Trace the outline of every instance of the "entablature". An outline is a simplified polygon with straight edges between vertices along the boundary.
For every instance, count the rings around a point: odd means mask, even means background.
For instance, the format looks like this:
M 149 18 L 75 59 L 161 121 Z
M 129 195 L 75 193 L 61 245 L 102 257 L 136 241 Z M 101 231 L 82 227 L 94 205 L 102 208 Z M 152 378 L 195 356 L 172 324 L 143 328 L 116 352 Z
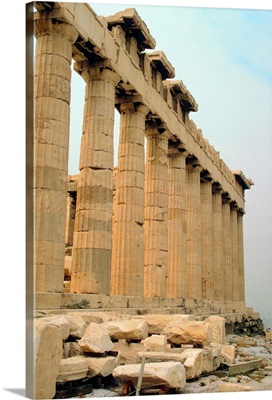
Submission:
M 156 41 L 151 35 L 147 26 L 143 20 L 142 20 L 137 12 L 134 8 L 129 8 L 117 13 L 113 15 L 106 17 L 108 25 L 108 29 L 110 30 L 114 27 L 118 25 L 122 27 L 125 32 L 127 40 L 131 36 L 136 39 L 139 51 L 142 51 L 146 49 L 154 49 L 156 45 Z

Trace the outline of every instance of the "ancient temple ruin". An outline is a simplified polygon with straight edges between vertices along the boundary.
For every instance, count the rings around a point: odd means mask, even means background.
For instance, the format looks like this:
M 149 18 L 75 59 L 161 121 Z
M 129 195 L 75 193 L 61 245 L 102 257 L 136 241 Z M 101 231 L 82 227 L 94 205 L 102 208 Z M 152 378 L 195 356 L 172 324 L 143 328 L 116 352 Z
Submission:
M 245 304 L 243 232 L 243 217 L 245 213 L 245 192 L 253 183 L 240 170 L 231 171 L 191 118 L 191 113 L 197 112 L 199 106 L 182 81 L 175 74 L 175 70 L 163 51 L 156 50 L 156 43 L 148 28 L 135 9 L 130 8 L 108 17 L 99 17 L 87 3 L 35 2 L 35 34 L 36 38 L 35 71 L 35 304 L 36 310 L 76 308 L 129 310 L 132 314 L 150 310 L 155 313 L 161 310 L 217 314 L 253 312 Z M 75 176 L 68 176 L 69 131 L 71 72 L 72 59 L 76 71 L 86 83 L 83 129 L 82 131 L 79 174 Z M 120 114 L 118 165 L 114 168 L 114 150 L 113 137 L 115 108 Z

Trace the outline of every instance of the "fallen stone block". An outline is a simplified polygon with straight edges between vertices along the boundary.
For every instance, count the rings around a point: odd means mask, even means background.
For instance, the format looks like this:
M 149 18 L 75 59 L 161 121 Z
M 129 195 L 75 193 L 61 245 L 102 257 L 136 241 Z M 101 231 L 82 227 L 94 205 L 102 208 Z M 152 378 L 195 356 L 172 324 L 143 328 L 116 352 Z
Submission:
M 88 364 L 88 369 L 87 376 L 91 378 L 96 376 L 100 376 L 105 377 L 111 375 L 113 371 L 116 366 L 116 358 L 112 356 L 107 356 L 109 357 L 87 357 L 86 360 Z
M 183 356 L 186 357 L 186 358 L 183 364 L 185 368 L 186 374 L 186 379 L 193 379 L 201 375 L 201 374 L 203 370 L 203 353 L 204 353 L 202 349 L 192 349 L 190 350 L 186 350 L 183 352 Z
M 64 342 L 63 345 L 63 356 L 62 358 L 74 357 L 75 356 L 83 355 L 83 351 L 77 342 Z
M 81 339 L 84 334 L 87 328 L 87 325 L 82 317 L 78 316 L 73 316 L 67 315 L 66 317 L 70 325 L 70 335 L 76 338 Z
M 112 339 L 116 339 L 137 340 L 141 340 L 147 338 L 148 334 L 148 326 L 147 322 L 139 319 L 132 319 L 128 320 L 118 320 L 106 322 L 102 325 L 108 330 L 109 334 Z
M 200 321 L 192 321 L 182 322 L 174 321 L 168 325 L 163 329 L 162 334 L 166 335 L 168 342 L 178 345 L 185 344 L 189 344 L 208 345 L 211 341 L 212 333 L 211 329 L 211 325 Z
M 145 363 L 144 368 L 142 382 L 142 388 L 147 387 L 153 387 L 164 386 L 168 388 L 180 389 L 184 387 L 186 383 L 185 373 L 185 369 L 183 365 L 179 362 L 164 362 L 160 363 Z M 113 370 L 112 376 L 118 380 L 123 383 L 131 381 L 134 387 L 136 388 L 140 372 L 141 364 L 130 364 L 132 365 L 119 366 Z
M 233 365 L 235 360 L 235 357 L 236 353 L 235 346 L 231 345 L 222 345 L 221 348 L 221 355 L 223 363 L 229 366 Z
M 56 389 L 56 379 L 59 373 L 60 365 L 62 357 L 62 334 L 60 329 L 55 325 L 38 319 L 34 321 L 34 378 L 34 399 L 51 399 L 54 397 Z
M 118 340 L 118 342 L 114 342 L 114 346 L 112 350 L 120 352 L 120 363 L 125 364 L 132 364 L 137 363 L 137 353 L 142 351 L 144 350 L 144 346 L 142 342 L 136 343 L 127 343 L 126 340 Z
M 149 337 L 141 341 L 143 342 L 145 352 L 146 351 L 152 351 L 163 352 L 167 351 L 167 339 L 165 335 L 153 335 Z
M 61 383 L 59 382 L 64 382 L 82 379 L 86 377 L 87 376 L 88 368 L 88 363 L 85 358 L 77 356 L 61 360 L 59 374 L 57 377 L 56 382 Z
M 99 324 L 104 322 L 101 316 L 94 312 L 86 312 L 84 311 L 80 312 L 75 311 L 67 313 L 68 316 L 73 317 L 79 317 L 83 319 L 87 325 L 92 322 L 97 323 Z
M 226 321 L 225 318 L 223 318 L 219 316 L 211 316 L 207 318 L 204 321 L 205 324 L 208 323 L 211 325 L 212 335 L 211 341 L 217 343 L 224 344 L 226 340 L 226 332 L 225 325 Z
M 84 335 L 81 340 L 78 341 L 78 343 L 84 352 L 97 353 L 104 353 L 113 349 L 113 344 L 111 340 L 108 332 L 106 328 L 102 325 L 94 323 L 90 323 L 87 328 Z
M 41 319 L 45 322 L 53 324 L 59 328 L 62 334 L 62 340 L 66 340 L 69 336 L 70 332 L 70 324 L 66 317 L 65 316 L 57 315 L 52 315 Z
M 220 363 L 230 366 L 234 364 L 235 358 L 236 353 L 235 346 L 231 345 L 227 345 L 225 344 L 223 345 L 219 343 L 212 343 L 214 342 L 210 343 L 210 347 L 217 350 L 220 354 Z
M 220 384 L 218 387 L 219 392 L 243 392 L 255 390 L 252 387 L 244 385 L 232 383 L 222 383 L 224 384 Z
M 203 353 L 203 373 L 209 373 L 215 371 L 219 368 L 220 364 L 221 358 L 220 359 L 221 352 L 220 348 L 215 348 L 205 347 Z
M 203 368 L 203 353 L 204 353 L 203 349 L 187 349 L 179 353 L 155 352 L 138 352 L 138 361 L 140 362 L 144 356 L 147 362 L 152 361 L 150 362 L 162 363 L 168 361 L 175 362 L 179 362 L 184 365 L 185 369 L 186 379 L 192 379 L 201 375 Z
M 138 354 L 137 358 L 138 362 L 141 362 L 142 358 L 145 357 L 146 362 L 154 362 L 158 363 L 168 361 L 179 362 L 183 364 L 184 363 L 186 359 L 186 354 L 184 357 L 183 352 L 177 353 L 162 352 L 152 351 L 140 351 L 142 352 L 138 352 Z
M 154 334 L 161 334 L 164 328 L 171 323 L 175 321 L 180 323 L 188 321 L 193 321 L 195 316 L 191 315 L 186 315 L 178 314 L 166 315 L 150 314 L 148 315 L 136 316 L 132 316 L 132 320 L 134 318 L 141 319 L 145 320 L 148 324 L 148 331 L 149 335 Z

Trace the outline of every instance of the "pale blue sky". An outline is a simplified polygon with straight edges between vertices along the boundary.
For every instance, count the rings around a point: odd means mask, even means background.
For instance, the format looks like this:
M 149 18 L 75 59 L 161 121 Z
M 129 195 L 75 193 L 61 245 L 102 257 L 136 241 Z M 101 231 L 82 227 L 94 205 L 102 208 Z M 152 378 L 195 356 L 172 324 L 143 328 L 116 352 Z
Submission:
M 272 280 L 272 210 L 272 159 L 271 155 L 272 143 L 272 11 L 246 9 L 208 8 L 148 5 L 127 1 L 126 4 L 107 4 L 89 3 L 98 15 L 108 16 L 128 7 L 135 7 L 138 13 L 145 22 L 156 41 L 156 50 L 163 50 L 169 60 L 175 68 L 176 74 L 175 79 L 181 79 L 197 101 L 199 108 L 198 113 L 191 113 L 191 117 L 209 141 L 217 150 L 230 169 L 241 169 L 247 177 L 252 179 L 255 184 L 246 194 L 246 213 L 244 220 L 246 295 L 247 306 L 252 306 L 264 316 L 271 316 L 272 302 L 271 294 Z M 71 151 L 69 170 L 70 174 L 77 173 L 83 109 L 84 81 L 73 72 L 71 115 Z M 115 137 L 118 143 L 118 130 Z

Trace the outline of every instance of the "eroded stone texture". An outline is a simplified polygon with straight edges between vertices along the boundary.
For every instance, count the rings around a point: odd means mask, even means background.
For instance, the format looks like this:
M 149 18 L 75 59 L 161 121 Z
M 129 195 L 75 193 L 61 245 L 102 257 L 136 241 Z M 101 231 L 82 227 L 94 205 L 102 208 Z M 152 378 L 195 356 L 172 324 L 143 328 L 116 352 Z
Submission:
M 96 376 L 100 376 L 105 377 L 111 375 L 113 371 L 116 366 L 116 358 L 112 356 L 107 356 L 109 357 L 98 357 L 100 358 L 94 357 L 87 357 L 86 360 L 88 364 L 88 369 L 87 376 L 91 378 Z
M 60 329 L 55 325 L 38 319 L 34 321 L 34 399 L 50 399 L 54 397 L 56 388 L 56 380 L 59 373 L 62 356 L 62 334 Z
M 183 355 L 186 358 L 183 364 L 185 368 L 186 374 L 186 378 L 188 379 L 192 379 L 197 377 L 200 376 L 203 370 L 203 350 L 201 349 L 187 349 L 189 350 L 184 350 Z
M 181 324 L 188 321 L 193 321 L 195 316 L 191 315 L 187 315 L 177 314 L 168 315 L 164 314 L 165 315 L 155 314 L 147 314 L 149 315 L 137 316 L 132 316 L 132 318 L 142 319 L 146 321 L 148 324 L 148 331 L 149 335 L 154 334 L 161 334 L 164 328 L 171 323 L 174 323 Z
M 162 334 L 166 335 L 168 342 L 179 345 L 182 344 L 195 344 L 206 345 L 211 342 L 212 334 L 212 330 L 210 324 L 206 324 L 201 321 L 191 321 L 187 322 L 179 323 L 174 322 L 169 324 L 163 329 Z
M 149 387 L 165 386 L 169 388 L 174 388 L 176 389 L 184 387 L 186 382 L 185 373 L 185 368 L 181 363 L 177 362 L 163 362 L 161 363 L 149 363 L 145 364 L 142 382 L 142 387 L 148 386 Z M 122 382 L 126 382 L 131 381 L 135 388 L 137 384 L 141 366 L 140 364 L 131 364 L 133 365 L 119 366 L 113 370 L 113 376 L 117 379 Z
M 60 363 L 59 375 L 57 377 L 56 382 L 64 382 L 82 379 L 86 377 L 87 376 L 88 368 L 88 363 L 86 359 L 84 357 L 80 356 L 74 356 L 76 357 L 71 357 L 66 359 L 62 359 Z
M 86 82 L 86 86 L 83 129 L 81 144 L 80 165 L 80 172 L 78 177 L 76 214 L 74 238 L 71 283 L 71 292 L 84 293 L 110 294 L 110 279 L 112 236 L 112 213 L 113 191 L 113 139 L 115 86 L 119 79 L 118 75 L 109 69 L 93 68 L 91 64 L 83 63 L 77 64 L 77 70 L 82 76 Z
M 81 340 L 78 341 L 79 344 L 83 351 L 89 353 L 103 353 L 109 351 L 113 349 L 113 344 L 111 340 L 108 332 L 106 328 L 102 325 L 94 323 L 90 323 L 87 328 Z
M 187 232 L 187 296 L 185 297 L 196 299 L 202 299 L 202 281 L 201 258 L 201 213 L 200 190 L 200 172 L 203 168 L 197 164 L 195 165 L 187 165 L 187 177 L 186 210 Z
M 35 35 L 37 40 L 34 70 L 35 130 L 34 139 L 34 176 L 35 238 L 35 292 L 63 292 L 63 277 L 65 242 L 66 203 L 67 189 L 69 129 L 71 78 L 72 43 L 76 40 L 78 34 L 75 28 L 65 23 L 54 24 L 52 19 L 46 18 L 46 14 L 35 20 Z
M 213 214 L 214 218 L 213 222 L 214 238 L 213 246 L 214 266 L 214 300 L 225 300 L 225 270 L 223 267 L 223 236 L 222 213 L 222 189 L 217 185 L 213 185 Z
M 147 338 L 148 334 L 148 323 L 140 319 L 139 320 L 135 319 L 129 320 L 122 320 L 110 321 L 103 324 L 109 333 L 110 337 L 114 339 L 120 339 L 141 340 Z
M 144 143 L 145 117 L 148 111 L 147 107 L 133 103 L 125 103 L 120 105 L 120 129 L 118 153 L 118 166 L 116 170 L 116 184 L 113 219 L 113 239 L 112 258 L 111 281 L 111 294 L 126 295 L 132 294 L 142 296 L 144 288 L 144 272 L 143 268 L 144 264 L 144 233 L 143 229 L 144 221 Z
M 217 343 L 224 344 L 226 340 L 226 330 L 225 325 L 226 321 L 225 318 L 223 318 L 219 316 L 211 316 L 207 318 L 204 321 L 205 324 L 209 324 L 211 325 L 211 329 L 212 335 L 211 341 Z
M 180 297 L 185 298 L 186 296 L 186 259 L 184 256 L 186 253 L 186 165 L 185 163 L 188 152 L 176 149 L 169 149 L 168 153 L 169 157 L 168 178 L 168 185 L 169 189 L 168 196 L 168 267 L 167 290 L 167 296 L 174 298 Z
M 144 272 L 144 296 L 150 297 L 166 297 L 168 267 L 168 169 L 167 154 L 168 138 L 163 134 L 160 135 L 157 129 L 146 131 L 147 142 L 146 147 L 145 187 L 145 200 L 144 233 L 145 243 Z
M 201 235 L 202 239 L 201 243 L 202 271 L 202 293 L 203 299 L 214 299 L 214 284 L 213 280 L 214 272 L 214 266 L 213 243 L 214 238 L 213 219 L 212 194 L 212 184 L 213 182 L 210 177 L 203 176 L 201 183 Z
M 159 352 L 163 352 L 167 350 L 167 339 L 165 335 L 150 335 L 152 336 L 148 337 L 142 341 L 144 348 L 145 351 L 149 351 L 153 352 L 154 351 Z
M 225 270 L 225 299 L 228 303 L 232 301 L 233 291 L 233 284 L 232 273 L 233 275 L 232 266 L 232 243 L 231 236 L 230 203 L 230 196 L 223 196 L 222 211 L 223 225 L 224 229 L 223 230 L 223 267 Z

